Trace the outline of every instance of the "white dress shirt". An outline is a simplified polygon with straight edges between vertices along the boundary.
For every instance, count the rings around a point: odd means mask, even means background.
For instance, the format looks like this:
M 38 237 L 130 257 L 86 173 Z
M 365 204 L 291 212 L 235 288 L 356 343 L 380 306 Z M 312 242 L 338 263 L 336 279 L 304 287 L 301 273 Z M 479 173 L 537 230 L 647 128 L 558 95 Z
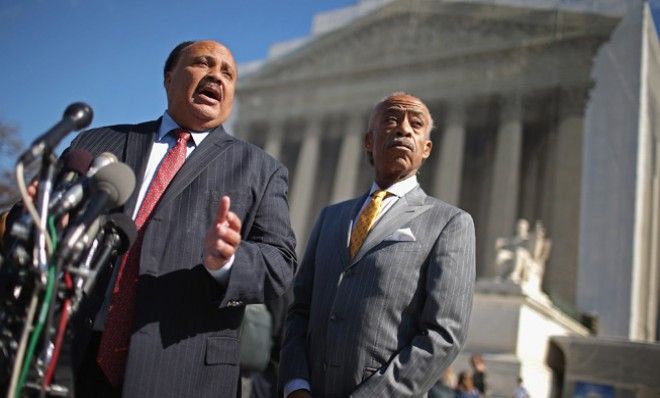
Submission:
M 177 138 L 168 133 L 180 127 L 170 116 L 166 110 L 162 117 L 161 123 L 154 139 L 148 159 L 141 185 L 139 187 L 136 204 L 131 218 L 135 220 L 139 209 L 145 197 L 149 187 L 161 163 L 170 149 L 174 147 L 177 141 Z M 116 269 L 111 279 L 105 295 L 104 302 L 101 309 L 97 315 L 94 324 L 94 330 L 103 330 L 106 316 L 116 278 Z M 223 285 L 227 283 L 230 271 L 234 261 L 235 256 L 232 256 L 225 266 L 217 270 L 210 270 L 204 267 L 214 278 L 219 283 Z M 191 137 L 187 144 L 186 159 L 190 156 L 195 149 L 209 134 L 210 130 L 199 132 L 190 131 Z
M 162 117 L 161 123 L 150 152 L 142 183 L 139 188 L 137 200 L 132 217 L 135 221 L 140 206 L 155 175 L 160 164 L 169 150 L 175 146 L 177 138 L 168 133 L 181 127 L 170 117 L 169 112 L 165 111 Z M 190 156 L 195 149 L 209 134 L 210 130 L 199 132 L 189 131 L 192 139 L 188 141 L 186 155 L 186 159 Z M 207 270 L 220 284 L 226 284 L 234 259 L 233 254 L 226 265 L 217 270 Z

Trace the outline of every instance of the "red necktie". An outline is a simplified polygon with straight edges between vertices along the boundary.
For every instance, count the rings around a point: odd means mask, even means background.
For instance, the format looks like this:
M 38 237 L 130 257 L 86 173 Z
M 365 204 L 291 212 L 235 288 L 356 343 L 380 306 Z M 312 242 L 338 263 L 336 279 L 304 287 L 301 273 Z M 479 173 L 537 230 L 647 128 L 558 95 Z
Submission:
M 133 324 L 134 305 L 139 274 L 139 264 L 141 248 L 145 231 L 150 215 L 169 184 L 186 159 L 187 143 L 191 136 L 189 132 L 181 130 L 177 130 L 172 133 L 178 136 L 176 145 L 168 151 L 150 185 L 137 214 L 135 221 L 137 232 L 136 240 L 124 257 L 120 265 L 107 314 L 104 331 L 102 335 L 97 357 L 98 364 L 112 385 L 117 386 L 121 385 L 123 378 Z

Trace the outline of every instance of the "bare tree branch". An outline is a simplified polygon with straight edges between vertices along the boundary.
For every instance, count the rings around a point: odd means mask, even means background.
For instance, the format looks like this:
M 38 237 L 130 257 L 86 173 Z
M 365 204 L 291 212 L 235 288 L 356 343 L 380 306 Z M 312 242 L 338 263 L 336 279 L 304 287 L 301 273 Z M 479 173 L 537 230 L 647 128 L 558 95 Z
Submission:
M 0 158 L 5 161 L 0 162 L 0 211 L 5 210 L 18 200 L 19 196 L 14 177 L 13 168 L 13 162 L 21 152 L 22 144 L 16 127 L 9 125 L 0 121 Z

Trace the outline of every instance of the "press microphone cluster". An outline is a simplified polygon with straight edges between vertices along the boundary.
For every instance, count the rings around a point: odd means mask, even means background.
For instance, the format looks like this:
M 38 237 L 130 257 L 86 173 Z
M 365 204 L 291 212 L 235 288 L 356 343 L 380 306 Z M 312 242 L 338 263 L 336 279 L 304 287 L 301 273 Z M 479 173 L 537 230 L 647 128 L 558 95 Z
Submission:
M 24 166 L 41 161 L 36 195 L 24 198 L 24 210 L 16 207 L 6 233 L 0 267 L 0 391 L 7 390 L 7 396 L 19 396 L 24 389 L 38 389 L 42 393 L 53 393 L 59 387 L 51 383 L 69 316 L 73 315 L 87 293 L 93 289 L 99 274 L 108 271 L 112 263 L 129 249 L 137 234 L 134 222 L 130 217 L 115 210 L 124 205 L 135 189 L 135 176 L 131 168 L 118 160 L 114 154 L 106 152 L 94 157 L 88 150 L 72 149 L 65 152 L 59 161 L 55 162 L 53 151 L 62 138 L 72 131 L 84 128 L 91 123 L 92 109 L 84 103 L 75 103 L 66 108 L 62 120 L 34 141 L 29 150 L 19 157 L 17 164 L 17 176 Z M 37 318 L 34 308 L 37 304 L 42 307 Z M 59 323 L 54 321 L 59 313 Z
M 59 258 L 65 261 L 70 261 L 75 253 L 80 251 L 76 249 L 78 243 L 93 240 L 98 229 L 99 216 L 111 209 L 123 205 L 132 193 L 135 186 L 135 177 L 130 167 L 122 163 L 112 163 L 99 169 L 93 177 L 93 182 L 84 211 L 70 223 L 60 244 Z M 91 228 L 96 224 L 97 228 Z
M 78 102 L 70 105 L 65 109 L 62 120 L 46 132 L 37 138 L 31 145 L 30 149 L 22 155 L 19 159 L 21 163 L 28 164 L 36 160 L 43 155 L 53 151 L 54 149 L 64 137 L 73 131 L 80 130 L 89 126 L 93 117 L 93 112 L 90 106 L 85 103 Z

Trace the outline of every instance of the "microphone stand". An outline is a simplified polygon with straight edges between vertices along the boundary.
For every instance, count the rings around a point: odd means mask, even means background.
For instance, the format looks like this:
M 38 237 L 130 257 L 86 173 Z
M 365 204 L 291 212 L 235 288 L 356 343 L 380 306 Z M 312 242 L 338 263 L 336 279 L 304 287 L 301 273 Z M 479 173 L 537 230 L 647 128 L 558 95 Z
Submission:
M 39 390 L 39 397 L 45 397 L 47 393 L 58 395 L 66 395 L 69 391 L 61 386 L 49 385 L 57 360 L 70 309 L 71 297 L 64 297 L 62 305 L 55 357 L 51 351 L 56 303 L 60 288 L 59 281 L 66 262 L 56 255 L 56 243 L 57 227 L 53 225 L 54 217 L 49 220 L 49 205 L 54 183 L 56 157 L 53 150 L 64 136 L 75 130 L 79 130 L 88 126 L 91 122 L 93 113 L 89 105 L 82 103 L 70 104 L 64 112 L 63 119 L 41 136 L 36 139 L 28 150 L 21 155 L 16 165 L 17 182 L 27 208 L 36 224 L 33 233 L 32 266 L 18 262 L 19 267 L 24 266 L 26 273 L 34 278 L 23 286 L 18 285 L 14 292 L 14 300 L 23 294 L 31 296 L 29 306 L 25 313 L 25 320 L 14 359 L 7 398 L 17 398 L 24 386 Z M 35 207 L 25 187 L 24 167 L 31 164 L 40 159 L 39 182 Z M 70 276 L 67 272 L 64 276 L 68 295 L 73 290 Z M 37 381 L 26 382 L 36 368 Z M 42 349 L 38 351 L 38 358 L 32 361 L 40 340 Z M 24 256 L 17 256 L 27 260 L 29 256 L 26 249 Z M 7 304 L 8 313 L 13 310 L 12 304 Z M 37 314 L 37 306 L 41 300 L 41 306 Z M 31 291 L 22 290 L 28 286 Z M 0 307 L 4 314 L 5 308 Z
M 29 372 L 29 363 L 24 365 L 22 370 L 20 365 L 23 361 L 27 342 L 36 311 L 39 291 L 46 287 L 48 276 L 48 246 L 46 239 L 50 238 L 46 235 L 48 208 L 54 178 L 56 159 L 52 152 L 43 154 L 39 177 L 39 188 L 37 194 L 37 206 L 39 218 L 39 225 L 34 230 L 33 267 L 39 278 L 33 289 L 32 297 L 23 330 L 12 373 L 10 386 L 8 390 L 8 398 L 15 398 L 19 384 L 23 384 Z M 28 348 L 28 357 L 33 353 L 35 340 Z M 45 336 L 49 335 L 48 326 Z M 49 304 L 44 301 L 43 306 Z M 33 333 L 39 332 L 32 329 Z
M 51 152 L 43 157 L 42 164 L 42 177 L 39 187 L 42 188 L 42 184 L 44 184 L 40 197 L 40 215 L 43 228 L 38 228 L 34 230 L 40 240 L 36 240 L 35 251 L 39 252 L 38 263 L 43 283 L 44 276 L 52 277 L 52 270 L 48 269 L 54 265 L 49 264 L 54 253 L 47 253 L 45 239 L 51 239 L 44 233 L 48 227 L 48 215 L 49 217 L 48 205 L 54 184 L 53 180 L 55 171 L 55 165 L 54 156 Z M 42 345 L 42 361 L 37 360 L 36 363 L 39 377 L 42 377 L 51 359 L 51 337 L 55 306 L 55 300 L 59 291 L 59 275 L 61 271 L 61 264 L 55 264 L 54 279 L 52 283 L 52 293 L 49 298 L 44 296 L 44 303 L 48 309 L 45 325 L 43 332 Z M 42 388 L 40 391 L 40 397 L 45 397 L 45 392 Z M 55 250 L 55 244 L 52 249 Z

